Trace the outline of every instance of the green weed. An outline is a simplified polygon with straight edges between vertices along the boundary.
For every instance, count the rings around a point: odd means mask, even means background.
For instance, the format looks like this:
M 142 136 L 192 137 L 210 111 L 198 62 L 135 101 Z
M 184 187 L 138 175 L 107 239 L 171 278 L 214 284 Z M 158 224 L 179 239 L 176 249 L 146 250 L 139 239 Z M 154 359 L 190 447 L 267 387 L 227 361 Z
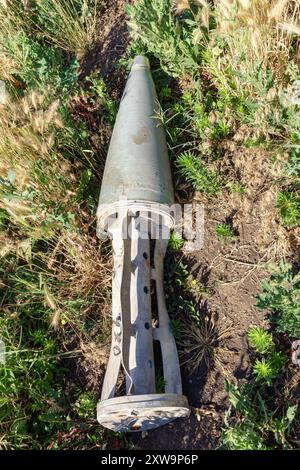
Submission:
M 112 99 L 109 95 L 104 81 L 96 71 L 85 79 L 91 83 L 91 91 L 97 96 L 100 101 L 100 105 L 104 108 L 107 113 L 107 120 L 112 126 L 114 123 L 116 118 L 118 106 L 117 107 L 117 102 Z
M 262 293 L 257 296 L 257 306 L 261 309 L 267 309 L 272 312 L 271 319 L 277 330 L 279 332 L 287 333 L 290 337 L 300 338 L 300 279 L 299 274 L 295 274 L 290 264 L 282 262 L 279 267 L 273 269 L 269 280 L 265 280 L 262 284 Z
M 268 359 L 263 358 L 261 359 L 257 359 L 253 367 L 253 372 L 257 381 L 265 381 L 269 386 L 272 382 L 278 375 L 287 361 L 286 357 L 280 353 L 274 351 Z
M 229 181 L 226 183 L 226 187 L 233 193 L 238 194 L 241 196 L 243 196 L 246 192 L 246 186 L 238 181 Z
M 221 191 L 221 182 L 219 176 L 215 172 L 208 169 L 206 165 L 202 162 L 200 158 L 189 152 L 187 152 L 182 154 L 177 158 L 176 163 L 177 167 L 179 168 L 180 172 L 185 178 L 192 185 L 195 190 L 203 192 L 209 196 L 213 196 L 217 194 Z
M 251 327 L 248 332 L 248 337 L 250 344 L 256 351 L 257 352 L 261 354 L 265 354 L 269 353 L 274 350 L 275 346 L 275 345 L 272 334 L 263 329 L 259 327 Z
M 180 318 L 174 318 L 172 319 L 171 320 L 171 329 L 175 339 L 178 340 L 181 338 L 182 332 L 182 322 Z
M 175 252 L 179 250 L 183 247 L 184 243 L 184 241 L 181 237 L 177 232 L 172 232 L 170 235 L 169 243 L 168 248 L 171 252 Z
M 175 77 L 179 77 L 186 74 L 197 75 L 201 58 L 201 47 L 191 41 L 193 33 L 200 30 L 197 23 L 197 18 L 192 14 L 188 13 L 186 17 L 181 19 L 175 16 L 172 8 L 174 4 L 172 0 L 140 0 L 134 5 L 127 5 L 126 9 L 130 18 L 129 25 L 131 35 L 134 41 L 140 41 L 141 44 L 149 53 L 159 57 L 161 68 L 167 73 Z
M 255 358 L 252 370 L 254 381 L 248 383 L 239 388 L 228 382 L 226 386 L 230 402 L 234 408 L 237 415 L 235 419 L 228 420 L 232 410 L 229 410 L 226 420 L 226 427 L 223 432 L 222 443 L 225 448 L 232 450 L 259 450 L 275 448 L 290 448 L 289 438 L 293 432 L 294 422 L 297 407 L 293 405 L 287 406 L 280 396 L 275 393 L 274 382 L 279 379 L 288 359 L 284 353 L 277 351 L 273 335 L 262 328 L 253 327 L 248 330 L 248 336 L 250 344 L 260 356 Z
M 223 243 L 225 243 L 234 239 L 235 237 L 234 233 L 230 225 L 226 223 L 219 223 L 221 224 L 217 224 L 215 228 L 215 232 L 219 240 Z
M 222 444 L 225 449 L 232 450 L 266 450 L 268 449 L 267 445 L 263 442 L 260 434 L 253 423 L 243 422 L 234 426 L 230 426 L 223 431 L 222 440 Z
M 157 371 L 156 369 L 155 383 L 156 389 L 156 393 L 165 393 L 165 390 L 166 382 L 164 379 L 162 370 L 158 369 Z
M 260 386 L 258 390 L 256 386 L 246 385 L 239 388 L 226 381 L 226 388 L 230 402 L 234 409 L 237 416 L 234 418 L 230 409 L 226 418 L 226 426 L 223 430 L 221 442 L 221 448 L 231 450 L 253 450 L 290 449 L 292 446 L 289 441 L 295 426 L 296 406 L 288 406 L 284 405 L 276 409 L 272 409 L 272 401 Z M 238 421 L 233 422 L 234 419 Z
M 279 193 L 277 201 L 277 206 L 280 212 L 281 217 L 283 225 L 288 228 L 298 227 L 300 224 L 300 199 L 295 192 L 291 192 L 291 193 L 283 191 Z

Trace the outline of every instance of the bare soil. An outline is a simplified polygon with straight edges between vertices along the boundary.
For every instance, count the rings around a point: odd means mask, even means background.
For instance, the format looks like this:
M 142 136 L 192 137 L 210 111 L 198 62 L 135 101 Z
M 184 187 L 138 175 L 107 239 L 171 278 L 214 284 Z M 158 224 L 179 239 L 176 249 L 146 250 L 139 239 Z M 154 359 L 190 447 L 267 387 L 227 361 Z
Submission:
M 265 324 L 265 313 L 255 308 L 255 297 L 259 291 L 262 279 L 267 276 L 267 263 L 281 256 L 289 257 L 300 248 L 300 234 L 298 230 L 286 231 L 280 225 L 276 205 L 276 166 L 270 164 L 271 156 L 268 152 L 246 148 L 243 144 L 244 137 L 242 128 L 232 140 L 223 142 L 224 157 L 214 163 L 215 168 L 234 181 L 238 181 L 246 187 L 245 194 L 235 194 L 226 188 L 218 198 L 210 199 L 200 194 L 193 194 L 194 199 L 205 206 L 205 228 L 203 248 L 198 252 L 181 254 L 191 273 L 203 288 L 203 291 L 195 295 L 195 301 L 200 311 L 217 319 L 217 324 L 220 328 L 229 327 L 231 333 L 216 352 L 217 359 L 208 367 L 204 366 L 191 376 L 186 367 L 182 368 L 184 394 L 188 397 L 192 410 L 189 419 L 179 420 L 151 432 L 127 436 L 136 449 L 215 449 L 218 445 L 225 412 L 228 407 L 228 402 L 225 390 L 225 379 L 235 382 L 246 380 L 249 373 L 249 348 L 245 334 L 251 325 L 261 326 Z M 99 37 L 83 61 L 82 68 L 84 76 L 98 68 L 116 98 L 120 97 L 125 83 L 125 78 L 116 65 L 124 53 L 129 41 L 124 10 L 125 0 L 117 0 L 108 4 L 99 20 Z M 215 234 L 216 223 L 226 222 L 232 225 L 235 235 L 234 240 L 222 244 Z M 90 363 L 90 355 L 88 354 L 85 371 L 94 370 Z M 177 191 L 178 198 L 182 201 L 182 192 Z M 86 383 L 93 382 L 93 378 L 87 378 Z M 101 380 L 98 376 L 96 382 L 99 386 Z
M 105 5 L 99 16 L 98 25 L 98 29 L 99 33 L 97 38 L 92 46 L 88 51 L 81 64 L 82 71 L 82 75 L 86 76 L 97 70 L 101 72 L 101 75 L 109 87 L 113 97 L 120 98 L 123 92 L 125 79 L 124 72 L 118 66 L 119 60 L 123 57 L 129 42 L 129 35 L 126 20 L 125 5 L 131 3 L 135 0 L 107 0 Z

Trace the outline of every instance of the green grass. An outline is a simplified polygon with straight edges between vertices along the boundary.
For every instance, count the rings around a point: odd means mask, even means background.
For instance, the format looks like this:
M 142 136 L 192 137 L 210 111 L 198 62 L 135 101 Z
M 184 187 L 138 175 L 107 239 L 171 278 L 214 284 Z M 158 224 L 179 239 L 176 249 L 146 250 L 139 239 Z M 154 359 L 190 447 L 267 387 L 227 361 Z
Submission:
M 300 197 L 294 192 L 290 192 L 292 193 L 281 191 L 278 195 L 277 206 L 279 210 L 283 225 L 288 228 L 298 227 L 300 224 Z
M 127 5 L 126 10 L 130 17 L 129 26 L 133 40 L 138 43 L 146 51 L 159 57 L 162 70 L 174 77 L 179 77 L 187 73 L 197 75 L 199 68 L 199 63 L 201 55 L 201 48 L 191 42 L 191 34 L 197 26 L 195 19 L 188 12 L 185 20 L 181 21 L 173 15 L 173 0 L 140 0 L 134 5 Z
M 22 29 L 28 37 L 36 36 L 38 41 L 52 44 L 55 48 L 79 55 L 82 55 L 94 38 L 96 30 L 96 22 L 97 12 L 103 2 L 102 0 L 37 0 L 26 7 L 20 2 L 16 0 L 7 0 L 7 7 L 1 4 L 0 11 L 0 15 L 6 27 L 4 31 L 9 34 Z M 13 37 L 12 33 L 9 37 Z
M 236 414 L 236 420 L 233 410 L 229 410 L 226 420 L 226 426 L 223 430 L 222 441 L 222 448 L 233 450 L 262 450 L 283 448 L 288 449 L 293 447 L 291 441 L 297 425 L 296 418 L 297 405 L 293 397 L 294 403 L 287 404 L 283 396 L 277 393 L 274 384 L 280 383 L 282 373 L 288 362 L 287 356 L 282 352 L 277 350 L 272 334 L 258 327 L 253 327 L 247 332 L 250 343 L 255 349 L 257 353 L 252 365 L 252 375 L 253 379 L 239 388 L 227 381 L 226 386 L 230 402 Z
M 76 319 L 72 318 L 70 308 L 63 304 L 57 293 L 41 284 L 42 266 L 36 267 L 32 258 L 32 267 L 26 264 L 25 260 L 19 262 L 14 255 L 9 255 L 1 261 L 1 279 L 2 309 L 0 317 L 0 333 L 6 347 L 6 363 L 0 366 L 0 381 L 1 395 L 0 410 L 1 422 L 0 431 L 2 449 L 30 449 L 92 447 L 97 443 L 100 447 L 106 433 L 97 427 L 95 419 L 96 396 L 90 403 L 90 415 L 86 416 L 87 396 L 77 383 L 76 376 L 72 379 L 66 365 L 75 364 L 82 356 L 80 345 L 68 345 L 69 341 L 74 341 L 74 330 L 84 344 L 89 339 L 84 333 L 84 324 L 87 320 L 82 314 L 80 307 L 76 309 Z M 49 325 L 58 309 L 61 316 L 56 322 L 56 330 Z M 97 434 L 97 442 L 90 441 L 90 434 Z M 62 435 L 66 435 L 66 440 L 62 439 Z M 48 275 L 47 283 L 51 282 Z M 45 266 L 42 273 L 46 273 Z
M 243 196 L 246 192 L 246 186 L 242 183 L 238 181 L 228 181 L 226 184 L 226 186 L 231 192 L 235 194 L 240 194 L 238 195 Z
M 244 450 L 267 450 L 268 448 L 263 442 L 259 433 L 255 428 L 252 423 L 243 423 L 228 427 L 223 431 L 222 440 L 222 444 L 224 449 L 229 450 L 237 451 Z
M 215 232 L 218 238 L 221 242 L 221 243 L 225 243 L 235 239 L 235 236 L 233 231 L 231 227 L 228 223 L 218 223 L 215 228 Z
M 228 382 L 226 382 L 226 388 L 233 410 L 227 417 L 227 426 L 224 428 L 221 440 L 221 449 L 234 450 L 262 450 L 283 449 L 287 450 L 292 448 L 291 440 L 296 427 L 295 418 L 297 409 L 297 405 L 286 406 L 286 403 L 282 403 L 274 409 L 274 397 L 259 385 L 247 385 L 239 388 Z M 239 416 L 236 420 L 234 417 L 234 412 Z
M 200 191 L 210 196 L 217 195 L 221 190 L 221 182 L 219 177 L 216 172 L 209 170 L 206 165 L 202 162 L 200 158 L 189 152 L 181 154 L 176 161 L 176 165 L 182 175 L 192 186 L 195 190 Z
M 113 118 L 113 103 L 102 82 L 95 82 L 93 76 L 84 89 L 79 81 L 79 65 L 77 57 L 88 44 L 87 38 L 79 35 L 77 26 L 84 29 L 85 19 L 73 16 L 71 24 L 68 9 L 64 18 L 58 14 L 63 2 L 36 2 L 32 11 L 25 15 L 19 2 L 10 1 L 10 10 L 0 6 L 0 48 L 5 67 L 0 66 L 0 78 L 7 82 L 7 100 L 0 108 L 0 246 L 0 290 L 1 298 L 0 321 L 0 337 L 6 348 L 6 362 L 0 365 L 0 440 L 2 449 L 68 449 L 101 448 L 116 438 L 122 445 L 120 436 L 107 432 L 97 424 L 95 414 L 99 391 L 97 387 L 84 387 L 77 378 L 80 365 L 89 357 L 99 375 L 103 374 L 106 361 L 106 346 L 110 332 L 110 275 L 109 246 L 100 246 L 95 239 L 95 227 L 92 219 L 96 209 L 101 168 L 90 139 L 91 135 L 83 120 L 78 121 L 73 114 L 73 103 L 80 99 L 84 107 L 90 102 L 99 103 L 99 112 L 109 128 Z M 72 8 L 85 8 L 86 2 L 77 0 L 70 4 Z M 50 10 L 53 14 L 45 27 L 44 21 Z M 64 22 L 69 22 L 67 29 L 63 34 Z
M 290 264 L 282 262 L 279 267 L 272 268 L 270 279 L 265 280 L 262 284 L 262 291 L 257 297 L 257 304 L 258 308 L 271 311 L 271 315 L 270 319 L 278 332 L 286 333 L 293 338 L 300 338 L 300 310 L 299 306 L 300 296 L 300 274 L 295 272 Z

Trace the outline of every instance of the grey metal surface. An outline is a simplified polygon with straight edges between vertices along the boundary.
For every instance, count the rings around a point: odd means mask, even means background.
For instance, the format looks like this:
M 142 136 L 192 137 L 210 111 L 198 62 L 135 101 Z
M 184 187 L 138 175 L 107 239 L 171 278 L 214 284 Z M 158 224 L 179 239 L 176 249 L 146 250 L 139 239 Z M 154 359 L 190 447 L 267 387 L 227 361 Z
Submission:
M 146 395 L 136 395 L 124 397 L 116 397 L 99 403 L 97 409 L 97 419 L 100 424 L 116 432 L 138 432 L 150 430 L 166 424 L 177 418 L 189 417 L 190 411 L 187 399 L 183 395 L 169 394 L 148 394 Z
M 164 130 L 158 117 L 159 105 L 149 66 L 149 62 L 147 58 L 138 55 L 135 60 L 124 91 L 114 128 L 108 153 L 102 183 L 98 211 L 98 216 L 101 221 L 103 213 L 107 213 L 107 205 L 117 206 L 119 201 L 126 200 L 133 202 L 146 202 L 169 206 L 174 203 L 174 197 L 171 173 Z

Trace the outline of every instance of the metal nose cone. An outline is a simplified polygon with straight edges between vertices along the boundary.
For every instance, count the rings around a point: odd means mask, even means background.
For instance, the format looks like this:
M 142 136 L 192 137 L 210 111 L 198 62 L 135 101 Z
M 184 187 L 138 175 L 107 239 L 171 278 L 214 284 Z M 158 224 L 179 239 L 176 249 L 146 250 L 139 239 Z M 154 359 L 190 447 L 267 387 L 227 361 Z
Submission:
M 174 197 L 171 173 L 164 129 L 159 118 L 159 112 L 160 108 L 150 70 L 149 60 L 143 56 L 137 56 L 134 61 L 121 101 L 109 148 L 103 177 L 98 210 L 98 234 L 103 229 L 108 217 L 117 211 L 125 203 L 144 207 L 149 204 L 156 205 L 158 212 L 167 213 L 169 208 L 174 202 Z
M 148 68 L 150 71 L 150 64 L 148 58 L 144 56 L 136 56 L 133 63 L 132 70 L 135 70 L 139 68 Z

